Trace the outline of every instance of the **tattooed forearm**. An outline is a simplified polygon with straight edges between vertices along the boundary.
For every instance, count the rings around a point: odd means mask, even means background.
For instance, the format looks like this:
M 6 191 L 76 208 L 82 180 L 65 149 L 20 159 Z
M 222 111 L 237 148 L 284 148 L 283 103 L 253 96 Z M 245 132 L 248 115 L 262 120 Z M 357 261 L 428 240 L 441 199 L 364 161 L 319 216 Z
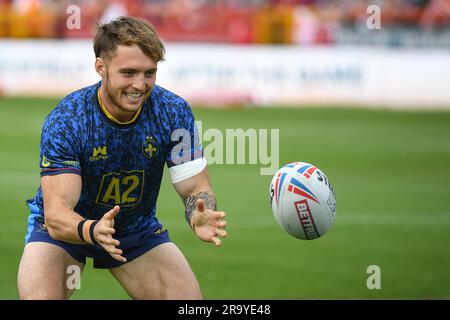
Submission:
M 193 214 L 196 208 L 196 204 L 198 199 L 202 199 L 204 200 L 205 208 L 211 210 L 217 211 L 217 207 L 215 195 L 210 191 L 205 191 L 207 192 L 201 192 L 197 194 L 193 195 L 190 196 L 185 199 L 185 216 L 186 220 L 191 227 L 190 221 Z

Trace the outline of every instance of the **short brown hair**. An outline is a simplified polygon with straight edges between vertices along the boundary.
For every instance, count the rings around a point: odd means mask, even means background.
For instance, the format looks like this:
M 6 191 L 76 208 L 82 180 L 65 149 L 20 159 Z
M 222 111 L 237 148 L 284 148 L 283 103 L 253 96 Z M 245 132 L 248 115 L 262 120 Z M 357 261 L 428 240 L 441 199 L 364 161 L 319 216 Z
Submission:
M 106 24 L 99 25 L 93 41 L 93 45 L 96 58 L 110 59 L 116 50 L 118 45 L 131 45 L 135 44 L 139 46 L 143 52 L 157 62 L 164 60 L 165 48 L 155 29 L 151 24 L 144 20 L 139 18 L 122 16 Z

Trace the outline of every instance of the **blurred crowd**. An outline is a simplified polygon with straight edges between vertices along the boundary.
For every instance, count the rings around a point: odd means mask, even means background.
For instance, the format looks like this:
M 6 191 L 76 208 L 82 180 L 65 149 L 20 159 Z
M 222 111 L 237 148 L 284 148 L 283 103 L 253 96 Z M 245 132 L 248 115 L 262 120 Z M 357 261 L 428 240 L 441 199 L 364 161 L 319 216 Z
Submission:
M 0 37 L 7 38 L 90 38 L 95 31 L 96 23 L 106 22 L 118 16 L 125 15 L 139 16 L 151 22 L 166 41 L 186 41 L 240 43 L 288 43 L 319 44 L 334 43 L 336 33 L 343 28 L 358 30 L 366 27 L 367 18 L 373 13 L 366 11 L 371 4 L 380 7 L 380 23 L 383 30 L 402 28 L 418 30 L 446 30 L 450 28 L 450 0 L 245 0 L 97 0 L 0 0 Z

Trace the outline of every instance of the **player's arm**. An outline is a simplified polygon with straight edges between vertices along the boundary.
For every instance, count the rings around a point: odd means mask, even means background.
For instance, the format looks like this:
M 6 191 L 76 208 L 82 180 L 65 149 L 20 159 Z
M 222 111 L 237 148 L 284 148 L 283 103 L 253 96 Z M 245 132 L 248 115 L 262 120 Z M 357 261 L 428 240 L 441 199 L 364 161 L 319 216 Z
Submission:
M 45 223 L 50 235 L 53 239 L 76 244 L 97 243 L 101 245 L 115 259 L 125 262 L 125 258 L 121 256 L 122 251 L 115 247 L 119 245 L 119 240 L 111 238 L 115 232 L 114 227 L 114 218 L 121 209 L 117 206 L 105 214 L 101 220 L 86 220 L 74 211 L 74 209 L 80 198 L 82 183 L 80 175 L 69 173 L 55 175 L 46 175 L 41 178 L 41 185 L 43 193 L 44 203 L 44 211 Z
M 85 219 L 73 211 L 79 199 L 81 191 L 81 179 L 80 175 L 67 173 L 68 174 L 62 174 L 50 176 L 43 176 L 41 179 L 41 184 L 44 200 L 45 223 L 50 235 L 53 239 L 77 244 L 84 243 L 78 235 L 77 228 L 78 223 Z
M 175 189 L 183 200 L 185 207 L 185 216 L 187 221 L 198 237 L 203 241 L 212 242 L 217 246 L 221 246 L 221 241 L 220 237 L 226 237 L 227 233 L 224 229 L 227 224 L 225 220 L 225 213 L 222 211 L 217 211 L 216 199 L 209 182 L 207 166 L 201 172 L 191 177 L 174 184 Z

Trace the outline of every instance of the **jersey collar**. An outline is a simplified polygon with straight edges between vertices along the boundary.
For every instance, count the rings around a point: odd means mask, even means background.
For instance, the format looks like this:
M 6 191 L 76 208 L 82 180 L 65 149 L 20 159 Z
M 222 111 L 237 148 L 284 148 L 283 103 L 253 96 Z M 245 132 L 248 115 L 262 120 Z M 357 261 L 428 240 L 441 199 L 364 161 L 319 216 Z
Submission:
M 107 109 L 104 104 L 100 96 L 100 87 L 97 91 L 97 95 L 100 106 L 101 109 L 108 119 L 117 124 L 123 125 L 127 125 L 133 123 L 138 117 L 143 107 L 141 106 L 139 109 L 130 121 L 125 122 L 121 122 L 116 119 Z

